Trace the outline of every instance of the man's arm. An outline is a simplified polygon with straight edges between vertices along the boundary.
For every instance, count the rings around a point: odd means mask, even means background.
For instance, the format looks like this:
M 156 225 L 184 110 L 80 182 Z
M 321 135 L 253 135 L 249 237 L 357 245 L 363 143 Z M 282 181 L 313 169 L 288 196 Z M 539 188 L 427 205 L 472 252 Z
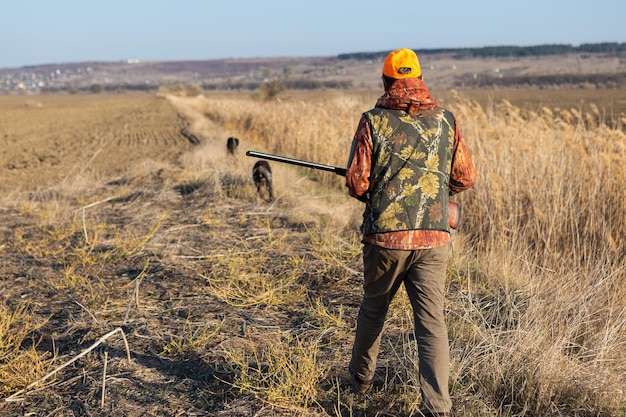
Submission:
M 360 201 L 365 202 L 367 198 L 367 193 L 370 183 L 371 160 L 373 147 L 372 142 L 370 128 L 365 117 L 363 115 L 360 120 L 352 143 L 346 175 L 346 186 L 348 187 L 350 195 Z
M 455 121 L 455 137 L 450 176 L 450 189 L 452 193 L 458 193 L 466 190 L 473 186 L 477 173 L 476 169 L 470 154 L 466 143 L 461 132 L 457 122 Z

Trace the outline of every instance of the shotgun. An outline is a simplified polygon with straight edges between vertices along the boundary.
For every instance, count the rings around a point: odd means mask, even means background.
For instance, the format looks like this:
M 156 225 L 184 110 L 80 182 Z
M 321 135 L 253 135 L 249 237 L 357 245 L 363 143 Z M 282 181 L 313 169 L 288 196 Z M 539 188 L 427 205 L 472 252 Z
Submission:
M 345 176 L 347 170 L 344 168 L 316 163 L 295 159 L 276 155 L 253 151 L 248 150 L 246 153 L 247 156 L 256 157 L 269 160 L 315 169 L 325 171 L 332 172 L 336 174 L 341 176 Z
M 339 167 L 311 162 L 277 155 L 270 154 L 248 150 L 246 156 L 254 157 L 284 163 L 300 166 L 323 171 L 332 172 L 341 176 L 345 176 L 347 169 Z M 449 200 L 448 209 L 448 221 L 449 225 L 452 229 L 456 229 L 460 225 L 461 207 L 459 203 L 451 200 Z

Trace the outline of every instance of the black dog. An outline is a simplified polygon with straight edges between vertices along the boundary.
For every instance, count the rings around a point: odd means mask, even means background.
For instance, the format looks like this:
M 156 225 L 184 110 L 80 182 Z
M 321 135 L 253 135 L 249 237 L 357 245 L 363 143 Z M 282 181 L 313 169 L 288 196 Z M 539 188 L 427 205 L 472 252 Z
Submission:
M 235 154 L 236 151 L 239 145 L 239 139 L 235 137 L 229 137 L 227 140 L 227 149 L 230 155 L 231 154 Z
M 272 174 L 269 162 L 262 160 L 256 162 L 253 168 L 252 178 L 256 186 L 259 197 L 262 197 L 262 193 L 261 189 L 262 187 L 266 188 L 269 198 L 270 202 L 274 200 L 272 182 Z

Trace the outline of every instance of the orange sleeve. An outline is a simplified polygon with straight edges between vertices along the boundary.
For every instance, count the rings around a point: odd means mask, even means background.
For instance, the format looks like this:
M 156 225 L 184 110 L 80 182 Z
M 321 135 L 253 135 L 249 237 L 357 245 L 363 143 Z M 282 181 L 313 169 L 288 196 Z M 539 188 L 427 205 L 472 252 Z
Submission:
M 346 175 L 346 185 L 351 196 L 360 200 L 364 201 L 366 193 L 370 185 L 370 175 L 372 152 L 373 148 L 370 128 L 365 117 L 361 116 L 352 144 Z
M 474 182 L 477 175 L 477 171 L 470 154 L 469 150 L 458 125 L 455 119 L 455 142 L 454 151 L 452 157 L 452 161 L 450 177 L 450 190 L 454 193 L 458 193 L 468 189 L 474 185 Z

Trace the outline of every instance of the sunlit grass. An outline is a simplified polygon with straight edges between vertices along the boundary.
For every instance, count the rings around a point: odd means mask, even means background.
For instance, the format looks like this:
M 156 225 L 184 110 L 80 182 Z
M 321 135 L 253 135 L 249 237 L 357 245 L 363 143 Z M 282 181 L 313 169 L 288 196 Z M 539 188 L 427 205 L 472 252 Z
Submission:
M 319 385 L 325 373 L 325 369 L 317 360 L 318 347 L 315 342 L 303 337 L 292 336 L 288 333 L 274 333 L 263 346 L 259 346 L 251 352 L 235 348 L 225 351 L 226 358 L 233 370 L 235 378 L 231 385 L 242 393 L 252 395 L 260 401 L 282 408 L 299 411 L 305 411 L 316 403 L 318 397 Z
M 623 318 L 626 299 L 617 289 L 626 275 L 624 264 L 626 227 L 623 214 L 626 210 L 625 191 L 626 143 L 624 133 L 598 122 L 598 115 L 588 115 L 573 109 L 541 109 L 537 114 L 503 102 L 487 110 L 462 97 L 450 105 L 458 119 L 478 167 L 479 177 L 473 190 L 459 196 L 464 208 L 463 238 L 457 242 L 450 291 L 449 322 L 452 339 L 453 385 L 460 406 L 470 414 L 473 407 L 480 407 L 475 412 L 539 415 L 558 409 L 623 410 L 615 398 L 625 398 L 618 381 L 624 380 L 626 373 L 618 358 L 624 354 Z M 263 148 L 275 153 L 332 164 L 344 164 L 357 116 L 372 104 L 349 99 L 315 97 L 306 102 L 278 101 L 261 105 L 244 99 L 210 101 L 203 105 L 206 113 L 257 141 Z M 331 232 L 311 237 L 311 254 L 325 266 L 345 264 Z M 338 178 L 321 178 L 325 186 L 343 187 Z M 298 139 L 284 141 L 284 136 Z
M 96 323 L 121 321 L 135 283 L 137 301 L 152 273 L 181 265 L 189 281 L 197 279 L 202 285 L 170 289 L 159 301 L 172 309 L 192 296 L 222 307 L 218 321 L 184 317 L 153 340 L 167 358 L 198 358 L 212 367 L 217 360 L 235 395 L 298 414 L 358 415 L 368 413 L 408 414 L 416 411 L 419 399 L 411 309 L 402 290 L 392 305 L 384 334 L 378 373 L 383 384 L 365 399 L 349 393 L 346 372 L 361 288 L 360 204 L 347 199 L 342 177 L 298 171 L 274 164 L 278 201 L 270 206 L 257 202 L 249 179 L 251 162 L 244 157 L 223 158 L 223 144 L 211 143 L 185 156 L 175 177 L 182 185 L 174 201 L 185 211 L 200 207 L 176 225 L 172 207 L 151 207 L 173 188 L 169 182 L 160 191 L 136 185 L 149 198 L 125 217 L 109 216 L 99 204 L 83 216 L 82 208 L 105 200 L 98 192 L 74 187 L 15 203 L 27 224 L 14 228 L 4 250 L 56 266 L 51 276 L 27 276 L 68 297 L 68 302 L 88 309 Z M 454 241 L 454 258 L 449 267 L 446 308 L 451 348 L 451 386 L 456 416 L 625 415 L 626 296 L 622 290 L 626 277 L 626 192 L 626 136 L 600 122 L 596 111 L 589 114 L 573 109 L 541 108 L 534 112 L 500 102 L 486 108 L 461 97 L 450 103 L 473 154 L 479 173 L 475 188 L 458 196 L 465 217 Z M 202 127 L 207 120 L 243 139 L 246 146 L 289 156 L 343 167 L 359 114 L 373 104 L 371 95 L 332 93 L 262 102 L 243 96 L 176 98 Z M 36 379 L 51 363 L 51 356 L 37 351 L 37 333 L 45 321 L 33 315 L 27 304 L 14 300 L 0 304 L 0 388 L 6 396 Z M 134 260 L 145 266 L 134 280 L 100 280 L 112 263 L 130 268 Z M 143 306 L 135 312 L 140 330 L 159 332 L 165 317 L 150 317 L 152 307 Z M 183 255 L 187 241 L 199 236 L 210 237 L 212 244 Z M 205 196 L 219 196 L 215 206 L 203 207 Z M 125 185 L 124 196 L 133 195 L 133 188 Z
M 5 396 L 16 391 L 36 379 L 44 375 L 50 364 L 50 355 L 43 354 L 37 351 L 36 346 L 38 342 L 32 332 L 40 328 L 45 324 L 45 320 L 40 319 L 29 312 L 26 305 L 17 302 L 15 306 L 9 306 L 0 302 L 0 382 L 0 395 Z

